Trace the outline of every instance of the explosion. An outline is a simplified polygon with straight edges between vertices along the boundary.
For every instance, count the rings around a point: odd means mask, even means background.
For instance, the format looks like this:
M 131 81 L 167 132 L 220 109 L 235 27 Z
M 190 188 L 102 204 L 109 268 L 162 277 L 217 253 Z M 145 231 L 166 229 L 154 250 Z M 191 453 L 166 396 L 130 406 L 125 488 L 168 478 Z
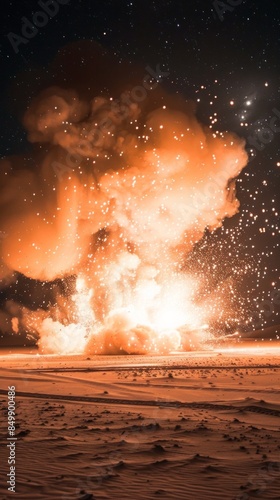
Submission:
M 34 311 L 21 308 L 20 320 L 25 328 L 38 334 L 41 353 L 54 353 L 165 353 L 188 348 L 208 338 L 207 323 L 211 315 L 211 307 L 196 304 L 195 297 L 200 285 L 199 280 L 184 271 L 184 259 L 203 236 L 206 228 L 213 231 L 222 224 L 223 218 L 233 216 L 238 210 L 234 180 L 248 161 L 243 141 L 230 133 L 215 133 L 198 122 L 193 104 L 162 94 L 156 103 L 147 93 L 135 100 L 135 89 L 125 89 L 119 100 L 101 93 L 86 99 L 73 89 L 52 87 L 41 92 L 26 111 L 23 121 L 35 150 L 33 158 L 8 158 L 2 161 L 0 173 L 2 183 L 0 229 L 6 237 L 1 240 L 2 280 L 7 282 L 14 272 L 45 282 L 76 276 L 76 287 L 68 296 L 58 295 L 56 305 Z M 151 75 L 149 82 L 151 96 L 155 87 L 155 80 Z

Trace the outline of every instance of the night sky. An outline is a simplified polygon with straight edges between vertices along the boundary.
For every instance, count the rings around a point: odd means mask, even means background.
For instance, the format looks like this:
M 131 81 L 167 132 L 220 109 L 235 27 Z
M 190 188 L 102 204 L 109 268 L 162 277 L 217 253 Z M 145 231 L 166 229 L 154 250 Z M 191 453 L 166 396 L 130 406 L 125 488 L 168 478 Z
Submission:
M 169 74 L 161 83 L 165 91 L 195 102 L 199 120 L 214 130 L 228 130 L 245 139 L 250 161 L 239 177 L 237 183 L 237 196 L 240 202 L 239 213 L 224 222 L 223 227 L 212 233 L 206 230 L 205 235 L 185 261 L 185 268 L 204 276 L 209 285 L 202 293 L 206 295 L 229 276 L 234 280 L 234 295 L 232 299 L 239 319 L 238 323 L 226 325 L 226 331 L 258 329 L 279 324 L 280 288 L 279 254 L 280 122 L 280 5 L 276 0 L 260 1 L 235 1 L 215 2 L 211 0 L 159 1 L 145 0 L 93 2 L 89 0 L 62 2 L 57 13 L 26 43 L 19 43 L 16 54 L 11 42 L 11 33 L 22 36 L 22 17 L 29 20 L 41 10 L 40 3 L 30 0 L 20 2 L 3 0 L 1 20 L 1 158 L 22 153 L 28 161 L 31 149 L 21 119 L 32 98 L 45 88 L 62 83 L 65 88 L 71 88 L 71 78 L 75 79 L 75 72 L 83 71 L 82 65 L 91 70 L 86 51 L 79 47 L 79 61 L 73 59 L 72 73 L 54 61 L 59 50 L 76 42 L 91 40 L 101 45 L 120 67 L 131 68 L 132 74 L 144 74 L 147 66 L 154 68 L 158 65 Z M 44 307 L 53 302 L 57 287 L 67 293 L 68 282 L 42 283 L 17 275 L 15 280 L 8 285 L 3 282 L 0 289 L 1 323 L 2 334 L 7 335 L 11 330 L 9 324 L 11 313 L 7 313 L 6 300 L 12 301 L 33 309 Z

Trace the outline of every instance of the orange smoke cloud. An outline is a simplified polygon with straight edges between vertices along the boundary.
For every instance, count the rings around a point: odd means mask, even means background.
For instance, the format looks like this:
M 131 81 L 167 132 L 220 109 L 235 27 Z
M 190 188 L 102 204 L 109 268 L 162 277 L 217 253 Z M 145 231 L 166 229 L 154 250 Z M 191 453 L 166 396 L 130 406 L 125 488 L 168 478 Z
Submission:
M 82 99 L 76 91 L 53 87 L 42 92 L 31 104 L 23 119 L 30 142 L 40 144 L 44 153 L 35 153 L 32 168 L 26 159 L 5 159 L 1 166 L 2 183 L 0 229 L 6 237 L 1 239 L 2 273 L 17 271 L 31 278 L 48 281 L 76 274 L 81 281 L 67 306 L 69 310 L 64 319 L 57 320 L 58 312 L 39 313 L 34 320 L 35 330 L 39 332 L 41 349 L 47 352 L 74 352 L 85 349 L 89 352 L 169 352 L 183 346 L 182 326 L 197 329 L 207 320 L 193 303 L 194 279 L 180 272 L 180 264 L 184 256 L 204 234 L 205 228 L 215 229 L 221 225 L 224 218 L 233 216 L 238 210 L 233 180 L 248 162 L 243 141 L 229 133 L 215 134 L 197 121 L 193 104 L 180 103 L 168 95 L 157 108 L 148 94 L 144 103 L 133 102 L 130 91 L 124 92 L 122 101 L 98 95 Z

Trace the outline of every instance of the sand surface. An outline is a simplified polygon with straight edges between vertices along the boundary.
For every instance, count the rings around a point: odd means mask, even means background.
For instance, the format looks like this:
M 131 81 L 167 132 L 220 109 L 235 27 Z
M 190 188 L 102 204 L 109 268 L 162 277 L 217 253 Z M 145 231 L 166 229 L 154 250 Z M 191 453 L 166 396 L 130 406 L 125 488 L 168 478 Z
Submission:
M 33 352 L 0 356 L 1 367 L 0 374 L 1 472 L 0 499 L 16 498 L 21 499 L 138 500 L 162 498 L 168 500 L 212 500 L 280 499 L 280 441 L 279 437 L 280 407 L 280 349 L 272 345 L 244 345 L 243 347 L 160 357 L 134 356 L 87 357 L 82 355 L 69 357 L 41 356 Z M 17 432 L 16 451 L 16 494 L 7 492 L 7 385 L 16 385 Z

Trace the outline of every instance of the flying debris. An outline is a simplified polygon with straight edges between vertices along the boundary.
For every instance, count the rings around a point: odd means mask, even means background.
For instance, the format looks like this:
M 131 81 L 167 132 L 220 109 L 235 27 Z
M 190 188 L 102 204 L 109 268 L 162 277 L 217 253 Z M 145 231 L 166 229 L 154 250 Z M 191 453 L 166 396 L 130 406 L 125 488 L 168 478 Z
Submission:
M 29 141 L 35 146 L 33 159 L 9 158 L 2 161 L 1 172 L 2 182 L 0 228 L 7 236 L 1 240 L 2 277 L 17 271 L 32 279 L 48 281 L 76 276 L 76 287 L 68 296 L 58 293 L 56 303 L 48 308 L 32 311 L 22 308 L 19 321 L 27 330 L 39 333 L 39 345 L 42 352 L 71 353 L 85 351 L 95 353 L 160 353 L 183 349 L 204 341 L 210 334 L 204 326 L 214 313 L 210 301 L 198 305 L 195 300 L 201 280 L 183 269 L 183 260 L 203 236 L 206 228 L 211 231 L 221 226 L 224 218 L 233 216 L 238 210 L 234 179 L 248 162 L 243 140 L 230 133 L 216 134 L 197 120 L 194 105 L 162 92 L 158 103 L 153 91 L 144 93 L 124 86 L 120 98 L 115 92 L 105 95 L 104 89 L 92 95 L 84 96 L 72 88 L 51 87 L 41 92 L 30 104 L 23 118 Z M 35 155 L 36 144 L 44 145 L 45 154 Z M 19 326 L 14 319 L 14 329 Z

